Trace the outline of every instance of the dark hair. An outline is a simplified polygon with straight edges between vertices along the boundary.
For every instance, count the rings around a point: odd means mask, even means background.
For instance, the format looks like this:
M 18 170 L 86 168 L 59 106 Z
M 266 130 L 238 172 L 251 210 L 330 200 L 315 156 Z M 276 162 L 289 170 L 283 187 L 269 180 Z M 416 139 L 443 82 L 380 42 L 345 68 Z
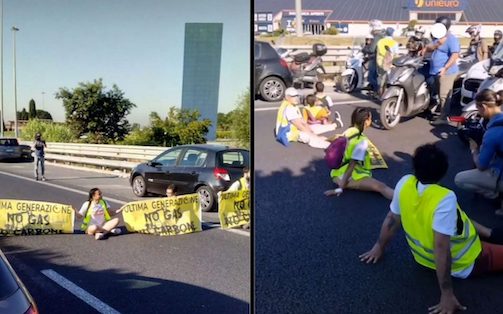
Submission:
M 424 184 L 431 184 L 438 183 L 446 173 L 449 165 L 448 162 L 448 158 L 445 152 L 440 149 L 434 144 L 425 144 L 416 148 L 413 158 L 413 162 L 414 174 L 419 181 Z
M 443 24 L 446 28 L 448 30 L 450 29 L 451 23 L 451 19 L 449 17 L 445 16 L 439 16 L 435 21 L 435 23 L 439 23 Z
M 173 193 L 177 193 L 177 189 L 176 185 L 172 184 L 169 184 L 167 188 L 167 190 L 172 190 Z
M 499 91 L 500 92 L 495 92 L 489 89 L 485 89 L 477 94 L 475 98 L 476 103 L 482 103 L 486 104 L 490 107 L 496 107 L 496 106 L 500 107 L 503 103 L 503 90 Z
M 371 112 L 369 108 L 365 107 L 357 107 L 353 112 L 351 116 L 351 125 L 359 129 L 361 135 L 364 129 L 364 125 L 365 121 L 371 117 Z
M 316 96 L 312 94 L 311 94 L 306 97 L 306 103 L 309 105 L 314 105 L 316 102 Z
M 98 188 L 92 188 L 89 192 L 89 194 L 88 201 L 91 202 L 95 193 L 97 192 L 95 191 L 100 191 L 100 189 Z
M 243 173 L 247 173 L 251 170 L 249 168 L 245 166 L 244 168 L 243 166 Z
M 321 82 L 317 82 L 315 85 L 315 89 L 317 93 L 323 92 L 324 90 L 324 84 Z

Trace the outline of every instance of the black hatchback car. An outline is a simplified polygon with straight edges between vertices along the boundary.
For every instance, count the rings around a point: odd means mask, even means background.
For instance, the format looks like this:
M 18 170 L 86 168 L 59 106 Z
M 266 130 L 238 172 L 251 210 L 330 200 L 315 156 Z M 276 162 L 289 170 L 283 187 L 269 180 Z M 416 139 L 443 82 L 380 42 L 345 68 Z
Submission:
M 283 99 L 286 88 L 292 86 L 293 79 L 287 63 L 285 60 L 281 59 L 277 52 L 269 43 L 265 42 L 255 41 L 254 46 L 254 63 L 255 67 L 254 80 L 255 95 L 260 95 L 265 101 L 279 101 Z
M 144 196 L 148 193 L 165 195 L 167 185 L 174 184 L 177 188 L 179 194 L 188 194 L 196 192 L 200 194 L 202 211 L 210 211 L 215 208 L 217 193 L 226 190 L 235 181 L 242 177 L 244 167 L 249 167 L 249 151 L 244 149 L 233 149 L 226 146 L 205 144 L 184 145 L 171 148 L 162 153 L 151 161 L 140 164 L 133 169 L 130 176 L 130 184 L 135 195 Z

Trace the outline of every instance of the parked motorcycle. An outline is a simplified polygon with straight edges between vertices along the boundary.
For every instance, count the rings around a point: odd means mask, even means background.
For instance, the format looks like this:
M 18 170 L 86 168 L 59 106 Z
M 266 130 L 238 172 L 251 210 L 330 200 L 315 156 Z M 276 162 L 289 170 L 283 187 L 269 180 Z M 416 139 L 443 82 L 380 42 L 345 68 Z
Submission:
M 386 86 L 385 90 L 382 96 L 382 100 L 380 112 L 380 117 L 381 123 L 385 129 L 391 129 L 398 125 L 402 117 L 410 117 L 418 114 L 428 109 L 430 105 L 430 92 L 424 76 L 418 71 L 424 64 L 422 57 L 412 57 L 407 55 L 398 58 L 393 61 L 394 66 L 387 77 Z
M 293 77 L 294 85 L 300 84 L 302 89 L 306 84 L 313 84 L 317 82 L 320 74 L 327 74 L 322 64 L 322 59 L 321 57 L 327 53 L 327 47 L 322 44 L 314 44 L 312 53 L 310 54 L 306 52 L 294 53 L 293 52 L 288 54 L 288 57 L 294 58 L 289 67 Z
M 341 90 L 347 93 L 351 93 L 357 89 L 361 89 L 366 87 L 369 85 L 368 80 L 368 66 L 365 65 L 367 61 L 363 52 L 361 45 L 353 45 L 353 48 L 349 47 L 347 48 L 351 50 L 351 52 L 346 62 L 346 69 L 342 72 L 341 77 Z

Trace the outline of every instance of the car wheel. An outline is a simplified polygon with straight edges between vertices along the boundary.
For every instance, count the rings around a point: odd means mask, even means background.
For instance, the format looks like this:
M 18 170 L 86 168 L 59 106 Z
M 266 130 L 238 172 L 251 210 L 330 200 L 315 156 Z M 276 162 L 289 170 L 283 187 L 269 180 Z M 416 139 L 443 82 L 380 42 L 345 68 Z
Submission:
M 140 175 L 139 175 L 135 177 L 134 178 L 132 184 L 133 193 L 137 196 L 142 197 L 146 195 L 147 194 L 146 183 L 144 178 Z
M 280 78 L 276 77 L 266 77 L 260 84 L 259 91 L 262 98 L 266 101 L 270 102 L 279 101 L 283 99 L 286 87 L 284 83 Z
M 207 186 L 202 186 L 197 189 L 197 193 L 199 194 L 200 198 L 201 209 L 203 212 L 207 212 L 212 211 L 213 208 L 215 203 L 215 198 L 212 190 Z

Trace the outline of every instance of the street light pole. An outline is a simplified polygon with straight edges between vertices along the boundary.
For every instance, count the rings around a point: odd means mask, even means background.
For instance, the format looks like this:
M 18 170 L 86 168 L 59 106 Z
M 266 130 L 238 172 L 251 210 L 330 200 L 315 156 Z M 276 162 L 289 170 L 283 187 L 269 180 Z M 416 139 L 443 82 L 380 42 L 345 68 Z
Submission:
M 15 137 L 18 138 L 19 136 L 18 124 L 17 109 L 17 91 L 16 70 L 16 32 L 20 30 L 14 26 L 10 29 L 13 31 L 13 68 L 14 88 L 14 96 L 15 116 Z
M 296 33 L 298 37 L 302 37 L 303 35 L 302 13 L 302 0 L 295 0 L 296 18 Z
M 42 92 L 42 110 L 46 110 L 44 108 L 44 98 L 45 92 Z

